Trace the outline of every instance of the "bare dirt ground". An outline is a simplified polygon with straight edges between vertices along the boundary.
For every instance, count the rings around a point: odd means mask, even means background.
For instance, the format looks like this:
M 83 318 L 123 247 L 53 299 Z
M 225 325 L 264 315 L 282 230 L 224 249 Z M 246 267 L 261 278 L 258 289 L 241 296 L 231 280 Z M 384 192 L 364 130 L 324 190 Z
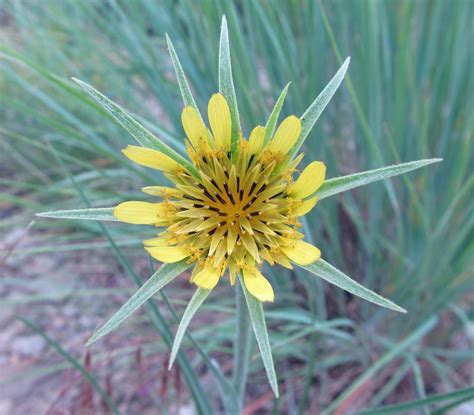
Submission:
M 17 257 L 15 252 L 44 243 L 43 237 L 31 230 L 7 259 L 3 258 L 1 266 L 0 307 L 0 415 L 73 414 L 93 414 L 108 413 L 106 405 L 76 371 L 39 335 L 34 332 L 15 316 L 21 316 L 35 323 L 98 377 L 102 387 L 109 392 L 124 413 L 156 413 L 155 407 L 170 399 L 180 408 L 179 413 L 190 413 L 179 371 L 167 372 L 166 367 L 168 354 L 159 335 L 146 321 L 141 311 L 137 312 L 132 323 L 125 323 L 122 328 L 87 351 L 84 345 L 88 338 L 108 314 L 119 307 L 133 290 L 132 284 L 118 267 L 115 257 L 105 250 L 98 250 L 94 252 L 80 251 Z M 2 239 L 0 249 L 10 249 L 22 233 L 18 231 L 8 234 Z M 149 272 L 147 260 L 136 263 L 143 276 Z

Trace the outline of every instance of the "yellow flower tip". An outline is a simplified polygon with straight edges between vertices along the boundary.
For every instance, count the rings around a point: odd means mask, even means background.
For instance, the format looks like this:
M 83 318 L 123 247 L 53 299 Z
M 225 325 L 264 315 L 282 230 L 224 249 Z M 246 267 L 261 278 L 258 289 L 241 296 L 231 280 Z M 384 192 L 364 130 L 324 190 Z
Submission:
M 133 224 L 153 224 L 161 222 L 163 221 L 159 216 L 161 209 L 161 204 L 136 201 L 127 201 L 116 206 L 113 213 L 116 219 L 123 222 Z
M 291 185 L 289 189 L 289 193 L 292 197 L 302 199 L 307 197 L 313 194 L 320 188 L 324 181 L 326 172 L 326 167 L 324 163 L 320 161 L 314 161 L 307 166 L 303 171 L 295 182 Z
M 173 263 L 178 262 L 188 257 L 189 254 L 186 248 L 182 246 L 155 246 L 151 247 L 149 246 L 145 246 L 145 250 L 154 258 L 161 262 L 166 263 Z
M 302 240 L 298 240 L 294 245 L 280 248 L 282 251 L 290 260 L 299 265 L 307 265 L 311 264 L 315 262 L 320 258 L 321 254 L 320 250 L 314 246 Z
M 213 289 L 217 284 L 219 280 L 220 276 L 220 271 L 218 268 L 206 267 L 193 277 L 192 282 L 199 287 L 205 289 Z
M 292 212 L 293 215 L 298 217 L 301 216 L 305 215 L 311 211 L 316 205 L 319 199 L 317 196 L 316 196 L 309 199 L 302 201 L 297 207 L 296 206 Z
M 171 172 L 176 170 L 181 167 L 179 164 L 170 157 L 165 154 L 155 150 L 137 146 L 128 145 L 122 152 L 125 156 L 137 164 L 147 167 L 155 169 L 166 172 Z
M 274 302 L 274 292 L 272 287 L 268 280 L 255 268 L 245 268 L 243 271 L 244 284 L 249 293 L 260 301 L 265 302 Z
M 289 151 L 294 145 L 298 139 L 300 135 L 301 131 L 301 121 L 297 116 L 291 115 L 284 119 L 278 128 L 272 141 L 268 144 L 268 149 L 274 152 L 279 152 L 286 155 Z
M 248 143 L 249 145 L 249 150 L 251 154 L 255 154 L 262 150 L 265 134 L 265 127 L 261 126 L 256 126 L 252 131 L 250 135 Z
M 220 93 L 216 93 L 211 96 L 208 105 L 208 116 L 209 122 L 215 143 L 217 149 L 227 149 L 230 147 L 231 137 L 231 116 L 228 104 L 224 96 Z
M 191 106 L 186 106 L 182 112 L 182 122 L 183 128 L 187 136 L 193 147 L 197 150 L 203 148 L 207 142 L 207 129 L 204 123 L 199 114 L 195 108 Z

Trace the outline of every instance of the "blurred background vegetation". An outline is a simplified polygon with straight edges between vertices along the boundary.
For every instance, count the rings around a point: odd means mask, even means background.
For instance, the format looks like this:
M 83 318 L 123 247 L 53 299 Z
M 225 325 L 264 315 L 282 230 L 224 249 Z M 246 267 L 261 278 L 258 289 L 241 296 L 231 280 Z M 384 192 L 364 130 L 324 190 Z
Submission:
M 123 327 L 86 353 L 83 344 L 98 323 L 111 314 L 152 271 L 140 243 L 153 232 L 146 228 L 34 219 L 35 212 L 55 209 L 113 205 L 124 200 L 143 198 L 138 191 L 141 186 L 164 183 L 159 174 L 132 165 L 119 152 L 133 139 L 69 81 L 71 75 L 86 81 L 137 115 L 156 134 L 178 150 L 183 150 L 180 116 L 182 104 L 166 47 L 165 32 L 171 36 L 202 110 L 217 87 L 217 50 L 221 15 L 226 14 L 229 24 L 234 79 L 245 135 L 255 124 L 263 124 L 282 88 L 292 82 L 282 114 L 302 114 L 348 55 L 352 57 L 348 76 L 305 143 L 306 159 L 325 160 L 331 177 L 421 158 L 442 157 L 444 162 L 384 183 L 374 184 L 322 202 L 305 223 L 305 233 L 321 248 L 324 257 L 365 285 L 408 309 L 408 315 L 396 315 L 313 279 L 301 270 L 268 269 L 277 300 L 266 308 L 282 397 L 274 402 L 258 354 L 252 360 L 245 413 L 348 414 L 409 402 L 386 413 L 472 413 L 473 331 L 473 213 L 472 138 L 474 115 L 472 51 L 473 2 L 468 0 L 444 1 L 352 1 L 348 0 L 298 1 L 166 1 L 4 0 L 0 2 L 0 252 L 2 312 L 1 413 L 104 413 L 111 408 L 122 413 L 164 413 L 223 412 L 208 356 L 218 362 L 225 374 L 231 373 L 235 298 L 229 285 L 222 283 L 190 326 L 193 339 L 185 340 L 178 370 L 166 372 L 167 344 L 192 290 L 185 276 Z M 14 314 L 28 318 L 29 324 L 13 319 Z

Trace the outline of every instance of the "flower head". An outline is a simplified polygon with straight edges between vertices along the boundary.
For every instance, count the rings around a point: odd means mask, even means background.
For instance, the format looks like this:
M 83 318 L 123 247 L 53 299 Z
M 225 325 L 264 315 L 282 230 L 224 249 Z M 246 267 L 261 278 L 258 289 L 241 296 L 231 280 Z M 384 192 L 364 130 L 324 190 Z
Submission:
M 209 131 L 195 107 L 187 106 L 182 113 L 182 124 L 187 137 L 186 142 L 187 153 L 197 171 L 190 171 L 162 152 L 144 147 L 129 146 L 122 152 L 135 163 L 162 171 L 174 187 L 153 186 L 142 188 L 143 192 L 161 198 L 159 203 L 132 201 L 119 204 L 114 210 L 115 217 L 121 221 L 136 224 L 151 224 L 161 229 L 156 238 L 144 241 L 145 248 L 151 256 L 162 262 L 169 263 L 185 260 L 195 264 L 190 280 L 201 288 L 212 289 L 228 269 L 232 286 L 237 274 L 241 272 L 247 290 L 260 301 L 274 301 L 273 288 L 259 270 L 264 262 L 274 265 L 279 264 L 291 269 L 293 263 L 307 265 L 319 260 L 320 250 L 304 241 L 299 218 L 309 212 L 317 203 L 317 197 L 311 197 L 324 181 L 326 167 L 321 161 L 311 162 L 294 181 L 303 153 L 293 159 L 288 155 L 301 133 L 301 120 L 293 115 L 283 120 L 272 137 L 268 137 L 264 127 L 256 126 L 246 140 L 240 131 L 236 141 L 236 152 L 231 152 L 232 124 L 228 103 L 222 94 L 212 95 L 208 105 Z

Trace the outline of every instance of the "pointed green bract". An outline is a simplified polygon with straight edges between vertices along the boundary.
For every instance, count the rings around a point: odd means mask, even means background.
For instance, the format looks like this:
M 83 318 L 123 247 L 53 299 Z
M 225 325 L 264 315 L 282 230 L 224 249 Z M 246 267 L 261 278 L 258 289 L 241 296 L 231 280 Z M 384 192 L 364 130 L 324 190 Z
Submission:
M 335 285 L 355 295 L 380 306 L 388 308 L 398 312 L 406 313 L 406 310 L 400 307 L 391 301 L 366 288 L 343 273 L 322 259 L 319 259 L 317 262 L 310 265 L 304 266 L 298 265 L 302 268 L 325 280 L 330 283 Z
M 96 331 L 86 344 L 87 347 L 92 344 L 102 337 L 109 333 L 116 328 L 135 311 L 155 294 L 183 272 L 189 268 L 190 268 L 191 264 L 186 263 L 186 259 L 179 262 L 171 264 L 165 264 L 148 279 L 123 306 L 104 324 Z
M 237 145 L 241 128 L 238 108 L 232 73 L 230 50 L 227 23 L 225 16 L 223 16 L 222 21 L 219 48 L 218 80 L 219 86 L 219 90 L 226 99 L 229 106 L 231 117 L 232 126 L 231 131 L 231 152 L 234 158 L 237 152 Z
M 174 340 L 172 348 L 171 355 L 168 368 L 170 370 L 173 364 L 179 349 L 181 343 L 187 328 L 192 318 L 196 312 L 205 300 L 212 290 L 198 288 L 186 307 L 185 311 L 181 320 L 177 331 Z
M 284 88 L 276 102 L 265 127 L 264 145 L 266 145 L 274 134 L 280 113 L 285 99 L 287 94 L 288 89 L 291 83 L 289 82 Z
M 277 398 L 279 397 L 278 385 L 268 334 L 263 309 L 262 302 L 261 302 L 251 295 L 245 287 L 243 279 L 239 274 L 240 283 L 243 289 L 253 328 L 267 375 L 269 382 L 274 393 Z
M 118 221 L 113 214 L 114 208 L 110 207 L 111 208 L 92 208 L 82 209 L 62 210 L 52 211 L 37 213 L 36 216 L 60 219 L 85 220 L 113 221 Z
M 349 190 L 372 183 L 373 182 L 385 179 L 411 171 L 427 165 L 442 161 L 439 157 L 432 159 L 425 159 L 376 169 L 350 175 L 342 176 L 327 180 L 323 184 L 313 195 L 321 199 Z
M 343 80 L 351 58 L 349 56 L 331 80 L 304 113 L 301 117 L 302 128 L 300 136 L 290 152 L 290 159 L 293 158 L 300 149 L 311 130 L 321 114 L 331 99 Z
M 184 105 L 194 107 L 202 119 L 202 117 L 197 106 L 191 90 L 186 78 L 183 68 L 179 59 L 176 52 L 170 37 L 166 33 L 166 38 L 169 52 L 173 65 Z
M 167 155 L 178 163 L 185 167 L 188 171 L 199 178 L 199 173 L 195 167 L 186 159 L 160 140 L 131 116 L 121 107 L 105 96 L 90 85 L 76 78 L 71 79 L 76 83 L 101 105 L 112 117 L 136 139 L 138 143 L 145 147 L 157 150 Z

